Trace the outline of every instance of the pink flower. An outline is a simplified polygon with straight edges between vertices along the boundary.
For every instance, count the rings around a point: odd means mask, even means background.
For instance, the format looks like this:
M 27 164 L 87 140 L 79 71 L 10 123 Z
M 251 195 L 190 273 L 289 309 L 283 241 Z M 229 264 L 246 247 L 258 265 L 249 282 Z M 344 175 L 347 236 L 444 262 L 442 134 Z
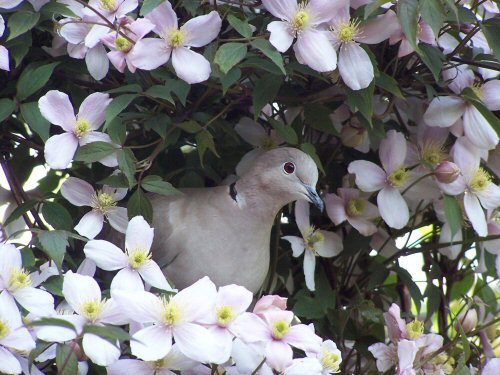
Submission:
M 389 333 L 389 337 L 392 342 L 396 343 L 402 339 L 407 338 L 406 331 L 406 322 L 400 317 L 401 313 L 400 309 L 398 305 L 393 303 L 388 310 L 388 311 L 383 314 Z
M 84 248 L 85 255 L 90 259 L 94 261 L 99 268 L 109 271 L 120 270 L 113 279 L 110 287 L 112 291 L 118 289 L 134 291 L 144 290 L 144 286 L 141 278 L 150 285 L 163 290 L 172 291 L 161 270 L 155 261 L 151 260 L 150 250 L 153 239 L 153 230 L 142 216 L 136 216 L 130 220 L 126 231 L 125 240 L 125 252 L 110 242 L 103 240 L 93 240 L 88 242 Z
M 102 229 L 105 217 L 109 220 L 110 225 L 119 232 L 125 233 L 128 223 L 127 208 L 116 206 L 116 203 L 124 198 L 128 189 L 119 189 L 103 186 L 102 190 L 95 191 L 91 185 L 85 181 L 74 177 L 70 177 L 61 185 L 61 195 L 75 206 L 90 206 L 92 210 L 83 216 L 79 223 L 75 226 L 75 230 L 81 235 L 93 239 Z
M 352 226 L 365 236 L 373 235 L 378 229 L 372 221 L 379 216 L 377 207 L 366 199 L 360 196 L 359 190 L 350 188 L 339 188 L 337 191 L 339 195 L 331 194 L 326 194 L 325 201 L 326 211 L 329 218 L 333 221 L 336 226 L 347 220 Z
M 50 167 L 54 169 L 66 169 L 71 162 L 78 146 L 97 141 L 101 141 L 111 143 L 111 139 L 107 134 L 95 131 L 101 126 L 105 119 L 105 112 L 107 107 L 111 101 L 108 94 L 98 93 L 94 93 L 88 96 L 82 103 L 76 116 L 72 105 L 67 94 L 61 92 L 56 90 L 52 90 L 38 100 L 39 106 L 41 113 L 49 122 L 62 128 L 66 132 L 50 137 L 45 144 L 45 158 Z M 101 163 L 108 166 L 118 166 L 116 156 L 112 156 L 101 160 Z
M 5 47 L 0 45 L 0 69 L 8 71 L 10 71 L 9 54 L 8 50 Z M 1 38 L 5 31 L 5 22 L 2 16 L 0 14 L 0 36 Z
M 398 57 L 403 57 L 415 51 L 406 37 L 398 21 L 399 29 L 392 35 L 389 41 L 391 45 L 395 44 L 401 41 L 398 52 Z M 436 40 L 432 30 L 430 26 L 421 19 L 418 24 L 418 29 L 417 38 L 416 42 L 422 42 L 433 45 L 436 45 Z
M 377 198 L 377 203 L 381 216 L 388 225 L 393 228 L 400 229 L 405 226 L 409 219 L 409 210 L 406 202 L 400 192 L 409 182 L 410 173 L 404 164 L 407 150 L 406 141 L 402 133 L 391 130 L 387 134 L 387 138 L 381 141 L 379 149 L 379 156 L 383 169 L 372 162 L 363 160 L 358 160 L 351 162 L 348 168 L 349 173 L 354 174 L 357 186 L 363 191 L 368 192 L 372 192 L 379 191 Z
M 321 369 L 320 374 L 325 375 L 340 372 L 340 365 L 342 361 L 341 353 L 336 344 L 331 340 L 325 340 L 321 345 L 319 352 L 315 353 L 305 353 L 308 357 L 317 359 L 321 365 Z
M 256 303 L 253 310 L 253 313 L 259 315 L 266 311 L 275 310 L 286 310 L 287 306 L 287 298 L 276 295 L 265 295 L 260 298 Z
M 145 16 L 156 26 L 153 30 L 161 38 L 145 38 L 137 42 L 134 48 L 130 53 L 130 60 L 136 67 L 146 70 L 152 70 L 166 63 L 172 54 L 172 64 L 178 77 L 190 84 L 198 83 L 208 79 L 211 72 L 210 63 L 201 55 L 192 51 L 189 47 L 202 47 L 215 39 L 220 31 L 222 20 L 217 12 L 213 11 L 208 14 L 191 19 L 179 29 L 177 17 L 170 4 L 167 0 Z
M 297 0 L 263 0 L 262 2 L 265 8 L 273 15 L 283 21 L 273 21 L 267 26 L 267 30 L 271 32 L 270 43 L 280 52 L 284 52 L 288 50 L 296 37 L 294 48 L 296 57 L 299 62 L 307 65 L 313 69 L 320 72 L 332 71 L 336 69 L 337 63 L 337 55 L 335 50 L 328 40 L 328 31 L 319 29 L 320 25 L 330 20 L 340 7 L 344 6 L 344 1 L 316 0 L 312 0 L 304 4 L 297 4 Z
M 309 202 L 298 200 L 295 205 L 295 215 L 297 225 L 302 235 L 302 238 L 294 236 L 284 236 L 283 239 L 291 243 L 294 258 L 305 252 L 304 257 L 304 272 L 307 289 L 314 291 L 315 287 L 314 277 L 316 261 L 316 256 L 331 257 L 338 255 L 343 249 L 342 239 L 335 233 L 317 229 L 310 225 L 309 216 Z
M 134 73 L 137 67 L 132 62 L 129 55 L 135 46 L 134 42 L 136 43 L 152 30 L 155 26 L 147 19 L 139 19 L 132 22 L 124 28 L 120 30 L 133 41 L 130 41 L 117 33 L 110 33 L 102 37 L 101 40 L 111 51 L 107 53 L 108 58 L 118 71 L 123 73 L 126 65 L 131 72 Z

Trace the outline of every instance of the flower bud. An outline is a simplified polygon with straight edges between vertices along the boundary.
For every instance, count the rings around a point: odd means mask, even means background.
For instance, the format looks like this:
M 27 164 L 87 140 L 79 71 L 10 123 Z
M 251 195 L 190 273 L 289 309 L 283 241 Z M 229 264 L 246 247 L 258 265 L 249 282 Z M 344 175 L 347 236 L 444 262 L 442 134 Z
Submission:
M 461 325 L 465 333 L 469 333 L 469 332 L 473 331 L 477 324 L 478 318 L 476 310 L 473 308 L 471 308 L 463 311 L 456 317 L 454 326 L 457 331 L 459 331 L 459 325 Z
M 448 184 L 453 182 L 459 177 L 460 173 L 460 169 L 455 163 L 448 161 L 444 161 L 439 164 L 436 168 L 434 172 L 436 178 L 439 182 Z
M 367 136 L 367 130 L 361 127 L 355 127 L 349 124 L 343 126 L 340 136 L 341 141 L 344 146 L 354 148 L 360 146 L 365 140 Z

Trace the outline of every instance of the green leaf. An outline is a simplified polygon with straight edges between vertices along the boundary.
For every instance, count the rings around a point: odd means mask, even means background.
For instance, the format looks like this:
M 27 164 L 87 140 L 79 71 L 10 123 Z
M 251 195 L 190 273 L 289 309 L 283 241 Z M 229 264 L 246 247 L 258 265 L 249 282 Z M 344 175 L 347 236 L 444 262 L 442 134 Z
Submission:
M 225 74 L 233 67 L 245 58 L 247 51 L 247 45 L 242 43 L 227 43 L 220 46 L 215 55 L 214 62 L 216 64 L 219 66 L 221 71 Z
M 330 115 L 333 111 L 326 106 L 316 103 L 305 105 L 304 110 L 305 123 L 315 129 L 330 135 L 339 135 L 333 124 L 330 118 Z
M 300 145 L 301 150 L 308 154 L 315 162 L 320 171 L 324 174 L 326 174 L 323 167 L 321 160 L 317 154 L 316 149 L 314 145 L 310 143 L 304 143 Z
M 228 15 L 227 19 L 230 25 L 241 35 L 246 38 L 250 38 L 252 35 L 252 30 L 251 26 L 247 22 L 236 17 L 232 15 Z
M 43 318 L 31 321 L 26 325 L 31 326 L 54 326 L 66 328 L 76 332 L 76 328 L 75 327 L 71 322 L 61 319 L 48 317 Z
M 151 175 L 144 178 L 141 183 L 142 188 L 149 192 L 165 195 L 180 194 L 180 191 L 175 188 L 168 182 L 162 180 L 160 176 L 155 176 Z
M 142 87 L 138 84 L 130 84 L 128 85 L 120 86 L 120 87 L 106 91 L 106 93 L 112 94 L 121 93 L 139 93 L 142 91 Z
M 149 223 L 152 223 L 153 209 L 150 201 L 144 193 L 141 188 L 138 188 L 132 195 L 129 199 L 127 209 L 128 207 L 128 214 L 129 220 L 136 216 L 140 215 L 144 217 Z
M 75 351 L 76 347 L 66 344 L 57 344 L 56 355 L 57 375 L 78 375 L 78 359 Z
M 461 229 L 462 214 L 458 203 L 456 198 L 445 194 L 443 201 L 444 209 L 446 218 L 450 226 L 451 234 L 452 239 L 456 233 Z
M 294 129 L 290 126 L 285 125 L 281 122 L 273 119 L 269 119 L 269 122 L 271 125 L 276 131 L 288 144 L 292 145 L 296 145 L 298 142 L 298 137 Z
M 168 79 L 166 80 L 165 81 L 165 86 L 169 88 L 173 94 L 174 93 L 177 96 L 181 103 L 185 106 L 186 104 L 187 97 L 190 91 L 191 87 L 192 86 L 182 80 L 174 79 Z
M 110 342 L 111 343 L 116 345 L 116 341 L 120 341 L 131 340 L 133 339 L 131 335 L 121 328 L 116 326 L 106 325 L 94 325 L 86 324 L 83 329 L 83 333 L 91 333 L 96 335 Z
M 400 0 L 398 3 L 398 8 L 397 14 L 403 31 L 408 41 L 415 51 L 419 50 L 417 43 L 418 21 L 419 17 L 418 0 Z
M 106 110 L 106 119 L 104 127 L 104 131 L 108 127 L 112 120 L 128 106 L 137 96 L 136 94 L 124 94 L 113 99 L 111 103 L 108 106 Z
M 467 87 L 462 91 L 461 95 L 475 107 L 486 120 L 495 131 L 500 136 L 500 119 L 489 110 L 479 99 L 471 88 Z
M 79 147 L 74 157 L 74 161 L 79 161 L 87 163 L 92 163 L 97 161 L 109 155 L 118 150 L 115 145 L 106 142 L 100 141 L 96 141 Z
M 467 336 L 463 329 L 462 324 L 461 324 L 459 319 L 455 319 L 455 324 L 458 325 L 459 329 L 460 337 L 461 340 L 463 353 L 464 359 L 466 362 L 469 358 L 471 353 L 470 347 L 470 344 L 467 338 Z
M 42 231 L 38 233 L 38 239 L 40 242 L 42 249 L 55 263 L 60 272 L 62 268 L 62 264 L 68 244 L 67 235 L 65 231 L 57 230 L 51 231 Z
M 282 84 L 282 79 L 277 77 L 273 75 L 265 75 L 256 82 L 252 95 L 252 99 L 254 108 L 254 117 L 257 118 L 260 116 L 261 111 L 265 105 L 272 102 L 276 97 L 279 91 Z
M 125 143 L 126 135 L 126 124 L 122 122 L 122 120 L 118 117 L 117 117 L 113 120 L 112 120 L 108 126 L 107 132 L 111 138 L 113 142 L 119 145 L 121 145 Z
M 364 19 L 366 20 L 371 14 L 377 10 L 383 5 L 389 2 L 391 0 L 376 0 L 378 1 L 374 1 L 366 5 L 366 6 L 364 9 Z
M 222 86 L 223 95 L 225 95 L 230 87 L 241 78 L 241 71 L 240 69 L 235 67 L 236 68 L 231 69 L 228 73 L 220 78 L 220 79 Z
M 156 132 L 161 138 L 165 139 L 167 135 L 167 130 L 172 124 L 171 118 L 167 114 L 159 113 L 154 116 L 150 117 L 144 122 L 144 126 L 146 130 L 152 130 Z
M 306 318 L 307 319 L 320 319 L 324 317 L 325 313 L 319 301 L 309 296 L 304 292 L 298 295 L 297 301 L 293 307 L 293 311 L 297 316 Z
M 117 151 L 117 157 L 120 169 L 126 177 L 128 181 L 130 187 L 134 186 L 136 182 L 135 175 L 136 170 L 135 167 L 135 158 L 133 152 L 129 149 L 123 149 Z
M 42 207 L 42 214 L 44 218 L 50 225 L 56 229 L 60 229 L 70 231 L 73 229 L 73 219 L 70 214 L 65 207 L 58 203 L 54 202 L 45 202 Z
M 12 14 L 8 20 L 7 24 L 9 31 L 8 41 L 32 29 L 38 22 L 40 17 L 40 13 L 22 10 L 19 10 Z
M 141 7 L 140 12 L 140 16 L 144 16 L 151 12 L 153 10 L 163 2 L 165 1 L 163 0 L 144 0 Z
M 440 289 L 436 286 L 432 284 L 428 284 L 427 288 L 425 292 L 425 296 L 427 297 L 427 319 L 431 319 L 432 315 L 438 310 L 441 299 Z
M 31 95 L 40 89 L 47 83 L 51 76 L 56 66 L 60 64 L 58 62 L 48 64 L 36 67 L 32 64 L 28 65 L 24 70 L 19 78 L 17 85 L 17 96 L 19 100 L 23 101 Z
M 410 274 L 406 269 L 396 266 L 395 270 L 400 278 L 407 287 L 414 302 L 417 308 L 417 311 L 420 311 L 421 305 L 421 301 L 424 299 L 418 287 Z
M 375 78 L 375 85 L 381 88 L 399 98 L 404 99 L 404 96 L 400 90 L 397 81 L 392 77 L 385 73 L 381 71 L 378 77 Z
M 445 20 L 446 16 L 445 10 L 441 0 L 419 0 L 419 3 L 422 17 L 426 23 L 430 26 L 437 40 L 439 32 Z
M 217 152 L 212 134 L 208 130 L 204 130 L 199 132 L 195 135 L 195 139 L 200 160 L 201 165 L 203 166 L 203 157 L 207 149 L 210 149 L 216 156 L 220 157 Z
M 283 62 L 283 58 L 281 54 L 274 48 L 268 40 L 262 39 L 257 39 L 251 42 L 252 46 L 260 51 L 272 61 L 281 71 L 286 76 L 286 71 Z
M 163 85 L 153 85 L 144 93 L 154 98 L 158 98 L 166 100 L 173 104 L 175 103 L 173 98 L 172 97 L 171 93 L 171 89 Z
M 29 103 L 24 103 L 20 105 L 21 114 L 24 120 L 33 131 L 38 134 L 45 143 L 49 137 L 50 123 L 42 116 L 38 106 L 38 102 L 31 102 Z
M 97 182 L 99 184 L 107 185 L 111 187 L 120 188 L 127 188 L 129 187 L 127 178 L 124 174 L 120 173 L 121 174 L 114 174 L 107 177 Z
M 12 222 L 19 218 L 24 214 L 35 207 L 38 203 L 38 201 L 36 200 L 29 200 L 25 202 L 24 202 L 16 207 L 11 213 L 8 218 L 4 221 L 2 225 L 6 226 Z
M 481 24 L 481 27 L 489 46 L 493 51 L 498 61 L 500 61 L 500 19 L 496 18 L 490 18 Z
M 370 126 L 372 126 L 373 105 L 373 101 L 374 89 L 375 85 L 373 81 L 367 88 L 360 90 L 352 90 L 346 87 L 347 94 L 348 104 L 352 112 L 358 110 L 367 121 Z
M 194 134 L 202 130 L 202 128 L 197 122 L 193 120 L 189 120 L 175 125 L 177 127 L 188 133 Z
M 0 99 L 0 123 L 9 117 L 10 117 L 15 108 L 15 103 L 13 100 L 6 98 L 2 98 L 4 99 Z
M 76 19 L 77 15 L 74 12 L 70 10 L 66 4 L 64 4 L 56 2 L 50 2 L 46 4 L 40 9 L 40 12 L 46 13 L 50 13 L 56 15 L 60 15 L 68 17 L 75 17 Z M 48 16 L 52 19 L 54 17 Z
M 62 290 L 64 278 L 63 276 L 50 276 L 46 281 L 42 283 L 42 286 L 46 289 L 52 294 L 62 297 L 64 297 Z
M 453 283 L 450 295 L 450 300 L 455 300 L 459 299 L 468 294 L 474 283 L 475 279 L 474 273 L 470 272 L 461 280 L 454 283 Z
M 14 60 L 16 69 L 19 66 L 23 59 L 32 47 L 32 37 L 31 33 L 25 33 L 5 43 L 5 46 Z
M 432 73 L 436 81 L 439 81 L 440 74 L 442 70 L 443 66 L 444 57 L 442 51 L 438 48 L 425 43 L 419 43 L 419 49 L 417 52 L 423 61 Z

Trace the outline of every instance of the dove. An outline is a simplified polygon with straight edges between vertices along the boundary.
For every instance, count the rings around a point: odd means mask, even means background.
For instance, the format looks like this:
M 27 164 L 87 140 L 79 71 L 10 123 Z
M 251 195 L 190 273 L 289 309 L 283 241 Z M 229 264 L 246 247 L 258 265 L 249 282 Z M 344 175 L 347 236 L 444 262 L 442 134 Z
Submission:
M 270 236 L 275 217 L 282 207 L 296 200 L 307 200 L 323 210 L 324 203 L 315 189 L 318 178 L 318 169 L 312 158 L 298 149 L 283 147 L 270 150 L 257 157 L 246 173 L 230 185 L 211 187 L 182 189 L 182 194 L 166 196 L 154 194 L 149 196 L 154 210 L 153 218 L 154 236 L 152 248 L 153 259 L 159 264 L 167 278 L 174 282 L 176 288 L 183 289 L 206 275 L 218 286 L 233 284 L 240 285 L 255 293 L 260 289 L 267 275 L 270 259 Z

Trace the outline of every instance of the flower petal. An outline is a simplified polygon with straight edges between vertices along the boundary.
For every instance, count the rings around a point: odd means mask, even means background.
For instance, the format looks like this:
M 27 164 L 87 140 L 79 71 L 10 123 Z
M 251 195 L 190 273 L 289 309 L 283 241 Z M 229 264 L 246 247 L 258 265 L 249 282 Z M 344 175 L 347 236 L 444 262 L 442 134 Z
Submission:
M 492 80 L 487 82 L 482 86 L 480 90 L 481 94 L 481 99 L 485 104 L 490 111 L 496 111 L 500 110 L 500 80 Z
M 302 32 L 294 45 L 294 50 L 298 51 L 304 63 L 313 69 L 319 72 L 327 72 L 335 70 L 337 66 L 337 53 L 325 34 L 326 32 L 317 30 L 307 29 Z
M 17 289 L 13 294 L 17 302 L 27 310 L 32 313 L 36 315 L 41 317 L 48 316 L 55 314 L 54 305 L 54 299 L 52 295 L 46 291 L 39 289 L 31 287 Z
M 340 197 L 332 193 L 325 196 L 325 205 L 327 214 L 330 219 L 336 225 L 340 225 L 343 221 L 347 220 L 347 216 L 346 211 L 344 205 L 344 201 Z
M 304 263 L 303 265 L 306 284 L 306 285 L 309 290 L 314 291 L 315 289 L 315 274 L 316 258 L 314 254 L 310 251 L 306 251 L 304 257 Z
M 238 338 L 247 343 L 250 343 L 263 341 L 267 341 L 271 339 L 270 329 L 266 324 L 260 317 L 255 314 L 246 312 L 242 314 L 235 320 L 231 326 L 231 332 L 235 334 Z
M 207 314 L 213 310 L 215 300 L 217 293 L 215 284 L 207 277 L 205 276 L 190 286 L 182 290 L 172 298 L 177 303 L 181 306 L 184 312 L 184 320 L 190 322 L 202 318 Z M 196 304 L 192 303 L 196 300 Z
M 298 257 L 304 252 L 305 248 L 304 241 L 302 238 L 295 236 L 285 236 L 281 238 L 291 243 L 292 251 L 294 257 Z
M 154 287 L 159 289 L 168 291 L 172 291 L 171 287 L 167 281 L 162 271 L 156 262 L 150 259 L 145 265 L 141 267 L 137 270 L 145 282 Z
M 476 147 L 489 150 L 495 148 L 499 141 L 499 138 L 496 132 L 482 114 L 471 104 L 468 104 L 465 110 L 463 118 L 464 134 Z
M 152 22 L 155 25 L 154 32 L 163 37 L 164 37 L 167 32 L 173 29 L 178 29 L 178 24 L 177 17 L 169 1 L 162 3 L 146 15 L 145 18 Z
M 189 358 L 204 363 L 214 362 L 219 356 L 219 345 L 208 329 L 199 325 L 190 323 L 184 323 L 173 327 L 173 335 L 176 343 L 180 351 Z
M 104 122 L 106 114 L 106 109 L 111 101 L 109 94 L 99 93 L 101 92 L 95 92 L 84 99 L 79 109 L 78 118 L 87 120 L 90 124 L 90 130 L 97 130 Z
M 387 137 L 380 142 L 379 151 L 379 155 L 381 163 L 385 171 L 389 174 L 396 169 L 402 167 L 404 164 L 407 152 L 407 146 L 404 134 L 391 130 L 387 133 Z
M 140 360 L 134 359 L 120 359 L 107 367 L 107 375 L 121 375 L 126 374 L 147 375 L 154 374 L 154 371 L 151 365 L 146 362 Z M 158 370 L 157 373 L 161 373 Z
M 169 327 L 157 325 L 153 325 L 145 328 L 137 332 L 133 335 L 134 340 L 130 340 L 131 353 L 137 357 L 146 361 L 155 361 L 161 359 L 167 355 L 172 346 L 172 332 Z
M 81 306 L 83 302 L 95 300 L 101 301 L 101 291 L 98 284 L 92 277 L 76 274 L 69 270 L 64 277 L 62 292 L 67 302 L 76 313 L 82 315 Z
M 369 21 L 360 27 L 361 31 L 360 36 L 356 38 L 356 41 L 367 44 L 377 44 L 389 38 L 401 29 L 396 13 L 392 10 L 388 10 L 385 14 L 375 17 L 373 20 Z
M 122 250 L 115 245 L 105 240 L 91 240 L 85 245 L 84 250 L 86 257 L 94 261 L 99 268 L 108 271 L 112 271 L 124 268 L 128 265 L 128 257 Z
M 441 96 L 433 99 L 423 116 L 424 121 L 428 126 L 447 127 L 452 125 L 461 117 L 465 110 L 465 103 L 462 98 L 451 96 Z
M 317 230 L 324 236 L 324 240 L 316 243 L 314 247 L 319 256 L 326 257 L 332 257 L 337 255 L 343 250 L 343 246 L 341 237 L 337 234 L 333 232 L 321 230 Z
M 298 9 L 297 0 L 263 0 L 262 3 L 267 11 L 268 11 L 273 15 L 278 18 L 287 20 L 291 20 L 294 14 Z
M 107 366 L 117 361 L 120 356 L 121 352 L 117 345 L 110 342 L 96 335 L 90 333 L 86 333 L 83 337 L 82 344 L 83 349 L 85 353 L 89 358 L 93 362 L 100 366 Z
M 386 187 L 380 191 L 377 197 L 377 202 L 380 213 L 381 216 L 390 227 L 397 229 L 403 228 L 407 223 L 409 219 L 409 210 L 406 202 L 399 191 L 392 187 Z
M 170 58 L 171 48 L 167 46 L 165 40 L 157 38 L 144 38 L 135 44 L 134 48 L 130 52 L 128 56 L 130 60 L 137 68 L 145 70 L 152 70 L 166 63 Z M 148 14 L 154 13 L 153 11 Z
M 113 291 L 117 290 L 132 291 L 136 292 L 144 290 L 144 285 L 142 280 L 138 271 L 126 267 L 122 269 L 116 274 L 111 283 L 110 288 Z
M 241 286 L 231 284 L 219 288 L 218 293 L 216 300 L 216 306 L 230 306 L 239 314 L 240 314 L 246 311 L 252 302 L 253 297 L 253 293 Z
M 242 117 L 236 125 L 234 129 L 238 135 L 251 145 L 255 147 L 259 147 L 263 145 L 264 140 L 267 138 L 267 134 L 265 130 L 262 125 L 251 119 L 247 117 Z
M 185 46 L 200 47 L 205 46 L 217 37 L 220 31 L 222 25 L 222 21 L 219 15 L 216 11 L 211 11 L 209 14 L 192 18 L 181 27 L 181 30 L 186 32 L 186 39 L 184 43 Z
M 12 353 L 4 347 L 0 346 L 0 372 L 7 374 L 21 374 L 22 370 L 20 363 Z
M 73 131 L 76 123 L 76 120 L 73 107 L 69 99 L 68 95 L 57 90 L 52 90 L 39 99 L 38 104 L 42 116 L 51 123 L 62 127 L 65 131 L 69 132 Z
M 294 36 L 290 33 L 289 29 L 289 25 L 285 22 L 279 21 L 274 21 L 269 23 L 267 27 L 267 31 L 271 32 L 269 42 L 280 52 L 285 52 L 289 49 L 293 42 Z
M 314 352 L 316 353 L 321 352 L 321 344 L 323 340 L 317 335 L 316 335 L 312 326 L 308 326 L 304 324 L 298 324 L 290 327 L 290 330 L 284 339 L 289 344 L 293 346 L 306 352 Z
M 172 55 L 172 63 L 178 77 L 190 84 L 193 84 L 205 81 L 209 78 L 211 71 L 210 62 L 202 55 L 190 50 L 185 47 L 178 47 L 173 50 Z
M 104 78 L 107 74 L 109 69 L 109 61 L 105 47 L 101 44 L 99 44 L 94 47 L 89 49 L 85 57 L 87 68 L 91 76 L 96 80 L 100 80 Z
M 464 194 L 464 205 L 465 211 L 474 229 L 478 234 L 480 236 L 487 236 L 488 232 L 486 219 L 484 211 L 480 204 L 479 199 L 473 194 Z
M 133 292 L 116 289 L 110 291 L 112 298 L 121 306 L 123 314 L 133 321 L 146 324 L 155 322 L 157 323 L 162 321 L 162 317 L 163 305 L 161 300 L 153 294 L 148 292 L 143 291 Z
M 101 212 L 92 210 L 90 211 L 82 217 L 78 224 L 74 227 L 75 231 L 81 235 L 91 239 L 95 238 L 101 231 L 103 226 L 104 218 L 103 214 Z
M 45 143 L 44 155 L 47 163 L 52 169 L 66 169 L 72 161 L 78 145 L 78 141 L 74 134 L 70 132 L 52 136 Z
M 290 346 L 284 342 L 279 340 L 272 340 L 267 344 L 265 352 L 266 360 L 269 365 L 275 370 L 281 373 L 288 366 L 292 363 L 293 354 L 292 350 Z
M 380 167 L 372 162 L 367 161 L 363 160 L 357 160 L 350 163 L 348 167 L 348 172 L 355 175 L 355 181 L 357 186 L 363 191 L 368 192 L 372 192 L 377 191 L 383 188 L 386 184 L 386 179 L 387 175 Z
M 10 71 L 9 51 L 3 46 L 0 46 L 0 68 L 1 70 Z
M 125 246 L 128 251 L 139 249 L 150 252 L 149 251 L 153 242 L 154 230 L 142 216 L 136 216 L 130 220 L 127 228 L 125 240 Z
M 117 206 L 108 210 L 106 216 L 108 219 L 110 224 L 113 228 L 121 233 L 126 233 L 126 231 L 128 224 L 127 207 L 121 207 Z
M 62 185 L 60 190 L 63 197 L 67 200 L 72 204 L 79 207 L 84 206 L 90 206 L 91 198 L 95 193 L 94 187 L 87 182 L 81 179 L 73 177 L 69 177 Z
M 369 56 L 363 48 L 358 44 L 353 42 L 344 44 L 340 47 L 338 67 L 339 67 L 339 72 L 346 85 L 353 90 L 359 90 L 368 87 L 373 80 L 374 76 L 373 66 Z
M 27 329 L 23 327 L 19 327 L 12 331 L 5 337 L 0 340 L 1 346 L 5 346 L 16 350 L 21 351 L 29 352 L 36 347 L 36 345 L 31 335 Z

